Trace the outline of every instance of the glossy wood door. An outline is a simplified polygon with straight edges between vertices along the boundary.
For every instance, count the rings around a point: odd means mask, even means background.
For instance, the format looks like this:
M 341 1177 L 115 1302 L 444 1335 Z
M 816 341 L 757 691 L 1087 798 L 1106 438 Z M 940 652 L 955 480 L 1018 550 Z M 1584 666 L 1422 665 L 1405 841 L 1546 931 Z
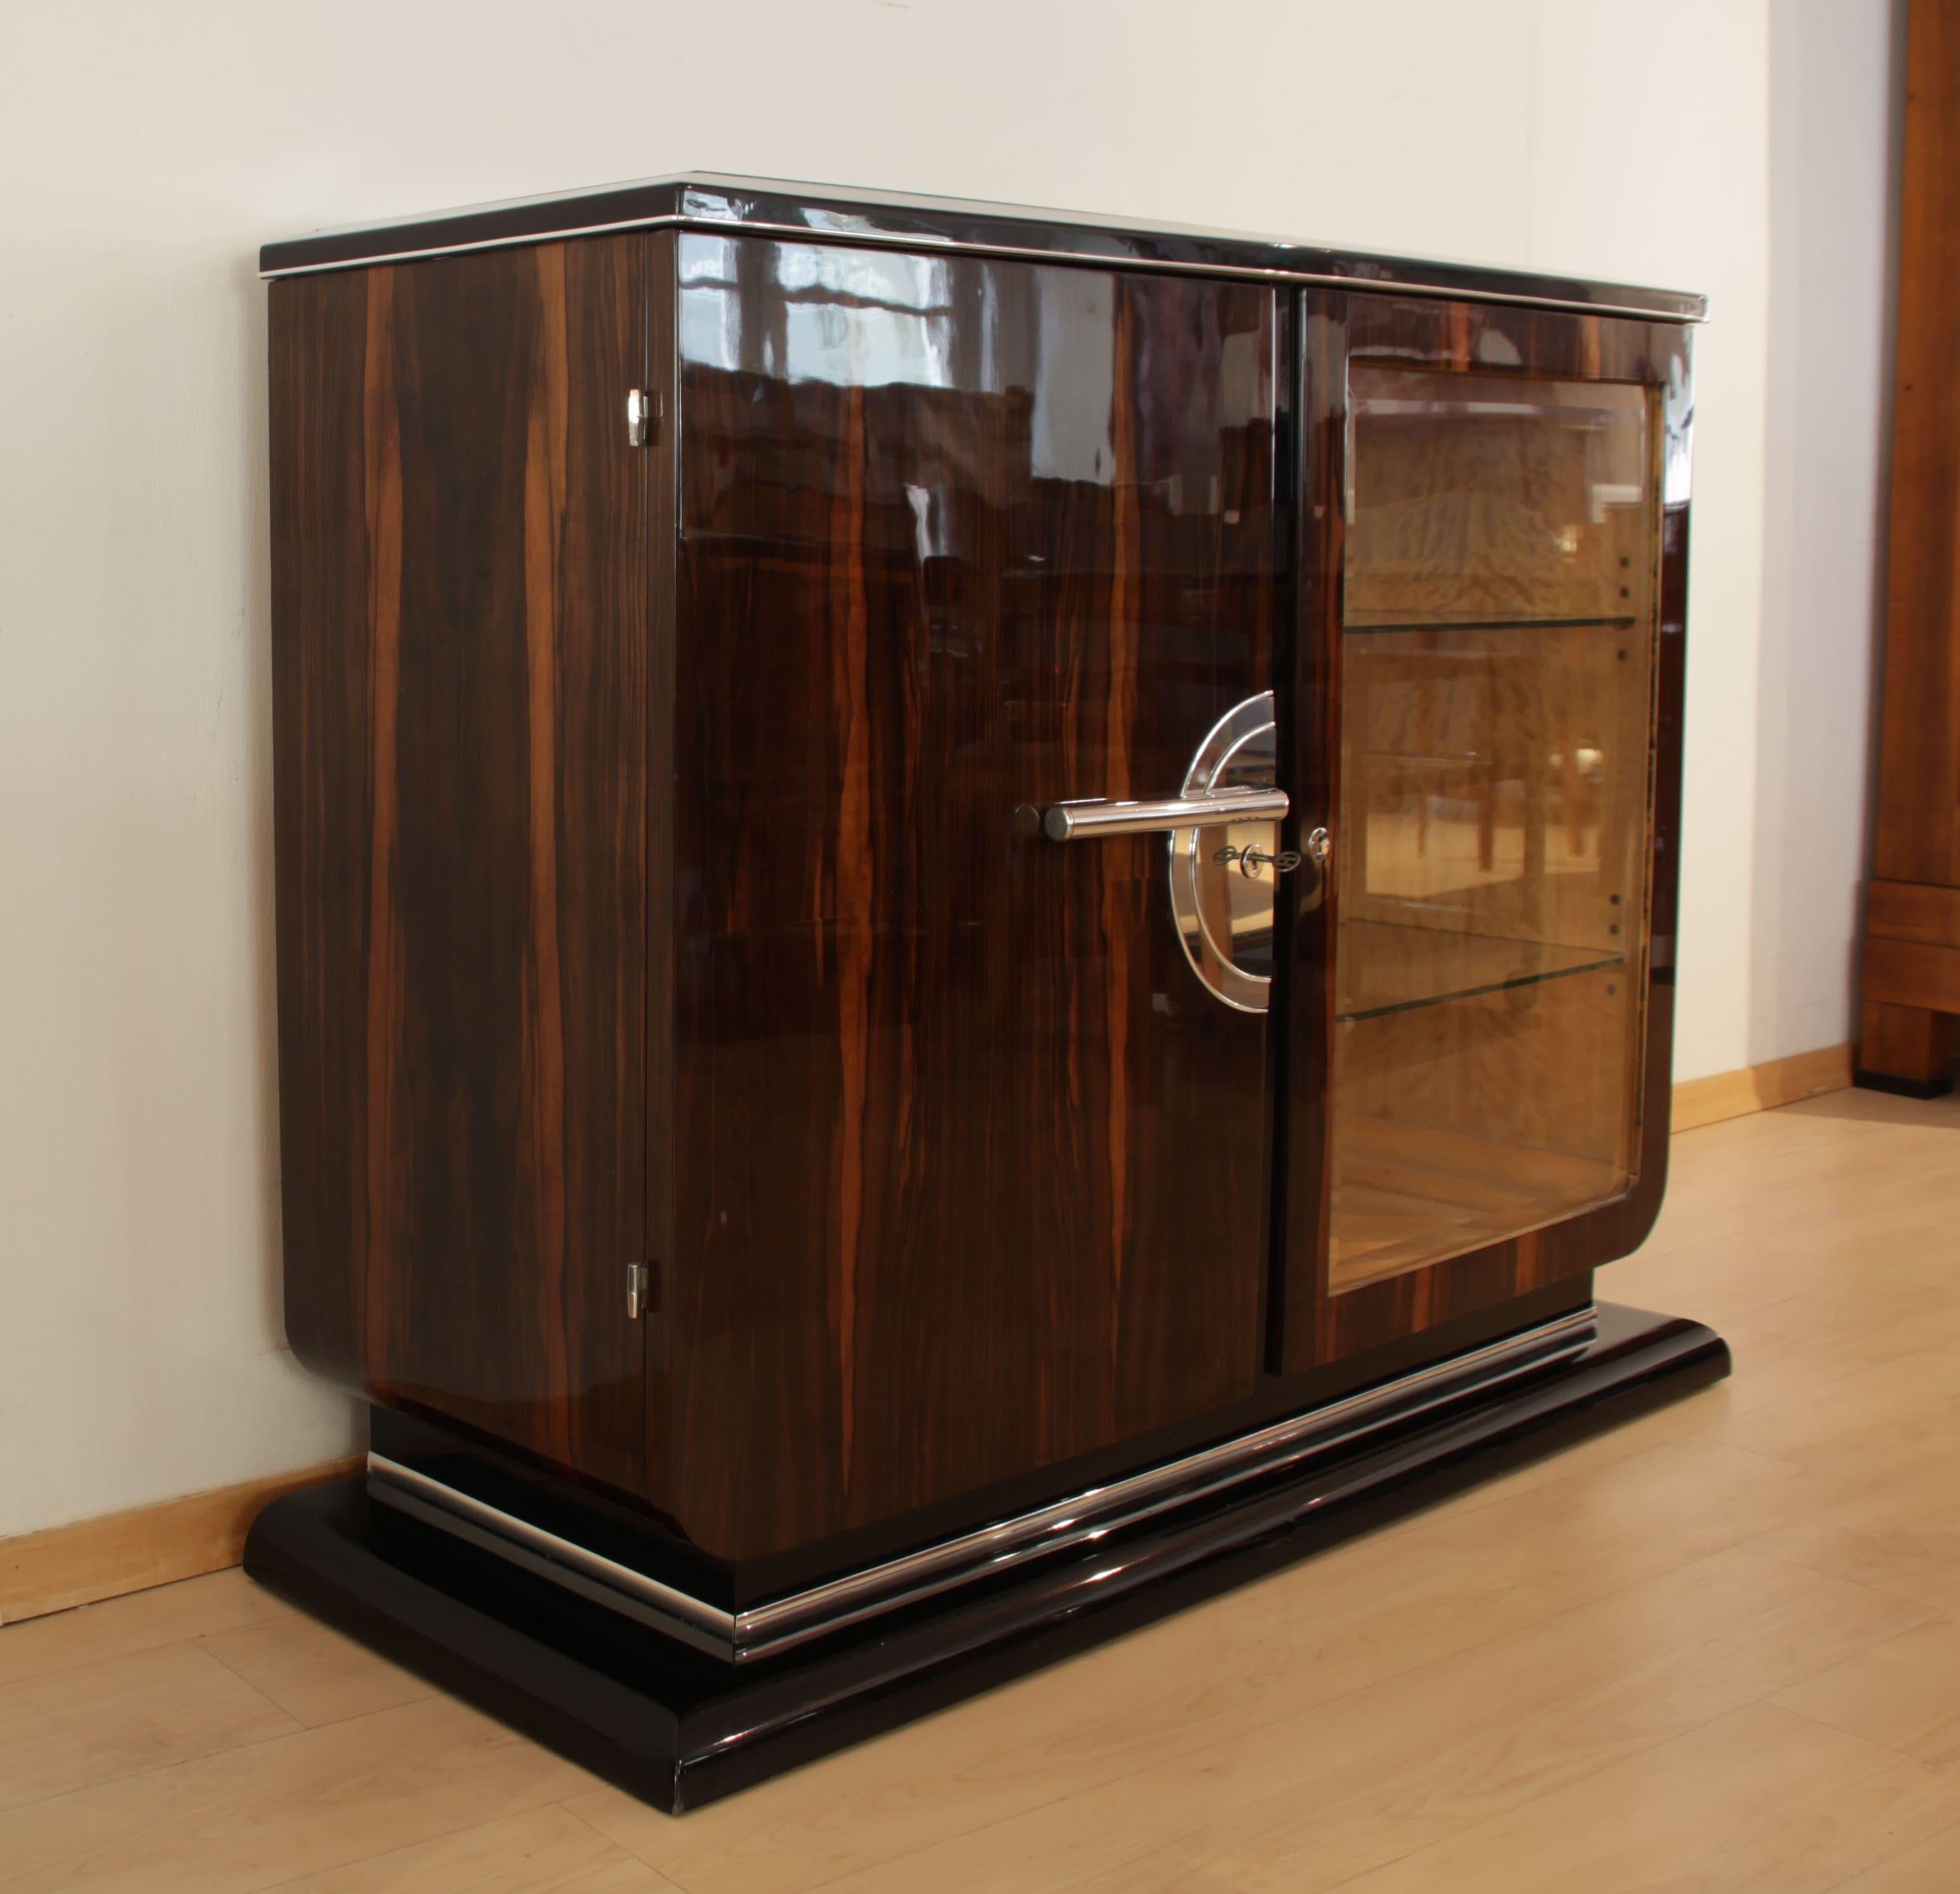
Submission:
M 688 234 L 679 247 L 681 630 L 677 664 L 676 1226 L 660 1347 L 674 1514 L 704 1548 L 727 1558 L 763 1555 L 932 1503 L 1243 1399 L 1255 1382 L 1267 1235 L 1266 1045 L 1263 1018 L 1226 1007 L 1197 984 L 1172 930 L 1163 836 L 1059 845 L 1031 833 L 1017 810 L 1067 797 L 1176 794 L 1194 750 L 1222 712 L 1271 684 L 1278 538 L 1272 440 L 1283 313 L 1263 288 L 1200 280 Z
M 648 275 L 670 239 L 632 234 L 296 279 L 271 288 L 274 699 L 281 1115 L 287 1333 L 302 1361 L 377 1399 L 482 1431 L 570 1474 L 637 1490 L 643 1449 L 642 1334 L 625 1311 L 624 1270 L 644 1256 L 648 617 L 657 546 L 648 533 L 651 455 L 626 445 L 622 395 L 644 379 Z
M 1293 914 L 1289 989 L 1288 1164 L 1274 1360 L 1290 1371 L 1326 1362 L 1591 1269 L 1636 1244 L 1658 1206 L 1664 1168 L 1672 970 L 1689 393 L 1686 333 L 1675 326 L 1362 296 L 1309 298 L 1303 381 L 1308 460 L 1293 780 L 1301 826 L 1325 822 L 1335 838 L 1332 871 Z

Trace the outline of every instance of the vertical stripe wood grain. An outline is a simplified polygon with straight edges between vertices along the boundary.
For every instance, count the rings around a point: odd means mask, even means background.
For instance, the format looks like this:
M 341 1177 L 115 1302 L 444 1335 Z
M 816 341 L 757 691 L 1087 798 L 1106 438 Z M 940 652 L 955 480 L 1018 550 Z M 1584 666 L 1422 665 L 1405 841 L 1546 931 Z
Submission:
M 1120 1374 L 1125 1262 L 1131 1240 L 1128 1166 L 1131 1157 L 1129 1114 L 1134 1081 L 1128 1052 L 1133 951 L 1140 927 L 1149 925 L 1147 915 L 1138 913 L 1124 882 L 1106 877 L 1102 890 L 1102 941 L 1107 968 L 1104 1012 L 1109 1123 L 1104 1148 L 1108 1169 L 1109 1288 L 1107 1345 L 1112 1378 Z M 1113 476 L 1104 756 L 1110 797 L 1137 794 L 1131 754 L 1139 692 L 1138 573 L 1141 555 L 1136 416 L 1134 403 L 1118 397 L 1112 401 L 1110 425 Z M 1141 340 L 1129 285 L 1118 284 L 1115 297 L 1114 352 L 1119 363 L 1134 360 Z
M 272 298 L 275 790 L 288 1334 L 302 1360 L 380 1401 L 481 1430 L 568 1476 L 632 1495 L 644 1489 L 644 1333 L 625 1313 L 625 1267 L 646 1253 L 648 650 L 655 563 L 673 545 L 649 539 L 648 454 L 625 444 L 623 395 L 644 377 L 649 237 L 631 235 L 330 275 L 274 286 Z
M 821 290 L 850 259 L 743 237 L 728 291 L 707 288 L 718 262 L 682 267 L 682 335 L 777 338 L 733 367 L 711 351 L 682 364 L 677 1009 L 679 1254 L 669 1348 L 674 1513 L 705 1550 L 745 1560 L 888 1519 L 1247 1396 L 1256 1371 L 1262 1246 L 1263 1024 L 1219 1006 L 1189 974 L 1172 928 L 1159 839 L 1062 848 L 1017 832 L 1017 804 L 1068 796 L 1174 791 L 1197 743 L 1226 708 L 1270 684 L 1275 531 L 1271 380 L 1227 396 L 1214 365 L 1225 338 L 1270 361 L 1275 299 L 1254 286 L 1121 277 L 1099 306 L 1074 272 L 965 257 L 917 259 L 918 283 L 890 305 Z M 892 371 L 882 339 L 916 320 L 922 367 Z M 1108 406 L 1090 412 L 1079 378 L 1106 361 Z M 822 335 L 827 353 L 803 361 L 796 337 Z
M 565 1027 L 559 944 L 558 617 L 560 603 L 560 528 L 566 512 L 569 369 L 563 250 L 548 246 L 536 253 L 540 324 L 527 421 L 523 498 L 525 717 L 530 892 L 523 1058 L 534 1080 L 525 1095 L 527 1141 L 538 1186 L 533 1200 L 533 1239 L 543 1304 L 562 1313 L 540 1336 L 553 1382 L 568 1385 L 574 1309 L 568 1307 L 565 1177 L 568 1157 L 565 1106 Z M 571 1457 L 567 1413 L 559 1408 L 548 1421 L 549 1447 L 563 1460 Z
M 857 1376 L 856 1342 L 858 1260 L 864 1237 L 864 1156 L 870 1052 L 869 982 L 879 859 L 870 823 L 871 710 L 867 699 L 867 643 L 870 635 L 865 583 L 866 450 L 864 390 L 852 389 L 845 396 L 836 536 L 846 555 L 836 565 L 831 657 L 834 693 L 832 714 L 842 744 L 835 858 L 835 911 L 841 922 L 837 941 L 838 1044 L 840 1079 L 835 1169 L 838 1194 L 835 1333 L 838 1365 L 838 1460 L 847 1494 L 852 1464 Z
M 365 1354 L 378 1376 L 388 1373 L 391 1284 L 387 1274 L 401 1239 L 393 1219 L 397 1200 L 391 1172 L 404 1153 L 395 1108 L 402 951 L 396 899 L 402 511 L 400 429 L 393 396 L 393 306 L 396 271 L 383 267 L 368 273 L 363 390 L 367 546 L 370 549 L 367 626 L 369 644 L 368 724 L 368 794 L 365 1052 L 364 1173 L 354 1199 L 365 1210 L 364 1242 L 359 1265 L 366 1316 Z

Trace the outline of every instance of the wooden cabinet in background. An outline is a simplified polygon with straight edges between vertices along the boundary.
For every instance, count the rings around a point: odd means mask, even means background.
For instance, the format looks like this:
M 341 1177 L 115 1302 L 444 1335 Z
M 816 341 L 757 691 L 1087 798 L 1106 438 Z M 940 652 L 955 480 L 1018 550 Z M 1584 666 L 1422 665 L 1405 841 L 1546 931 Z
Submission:
M 1954 340 L 1960 331 L 1960 0 L 1913 0 L 1910 18 L 1882 705 L 1873 880 L 1866 886 L 1857 1083 L 1927 1097 L 1950 1090 L 1960 1007 L 1960 355 Z

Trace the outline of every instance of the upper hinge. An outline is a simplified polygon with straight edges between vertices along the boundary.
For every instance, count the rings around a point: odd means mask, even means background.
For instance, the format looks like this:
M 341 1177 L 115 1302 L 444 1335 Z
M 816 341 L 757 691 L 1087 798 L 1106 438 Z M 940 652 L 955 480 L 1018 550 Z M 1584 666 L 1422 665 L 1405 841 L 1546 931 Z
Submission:
M 628 443 L 630 447 L 638 447 L 645 446 L 657 434 L 657 407 L 654 396 L 648 390 L 636 388 L 628 390 L 625 401 Z
M 627 1265 L 627 1311 L 629 1320 L 636 1320 L 654 1310 L 655 1302 L 652 1266 L 642 1262 Z

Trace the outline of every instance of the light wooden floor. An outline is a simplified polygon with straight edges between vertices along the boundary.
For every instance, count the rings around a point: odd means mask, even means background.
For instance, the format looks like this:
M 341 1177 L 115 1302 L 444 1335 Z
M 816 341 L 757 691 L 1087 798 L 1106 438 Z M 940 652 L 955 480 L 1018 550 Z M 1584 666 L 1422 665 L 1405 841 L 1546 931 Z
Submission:
M 676 1822 L 656 1814 L 324 1631 L 230 1573 L 0 1630 L 0 1888 L 609 1894 L 972 1889 L 1476 1891 L 1738 1889 L 1939 1894 L 1960 1889 L 1960 1109 L 1843 1093 L 1678 1138 L 1672 1192 L 1654 1241 L 1602 1279 L 1608 1297 L 1708 1318 L 1731 1339 L 1739 1364 L 1733 1381 L 1639 1424 L 1077 1660 Z

